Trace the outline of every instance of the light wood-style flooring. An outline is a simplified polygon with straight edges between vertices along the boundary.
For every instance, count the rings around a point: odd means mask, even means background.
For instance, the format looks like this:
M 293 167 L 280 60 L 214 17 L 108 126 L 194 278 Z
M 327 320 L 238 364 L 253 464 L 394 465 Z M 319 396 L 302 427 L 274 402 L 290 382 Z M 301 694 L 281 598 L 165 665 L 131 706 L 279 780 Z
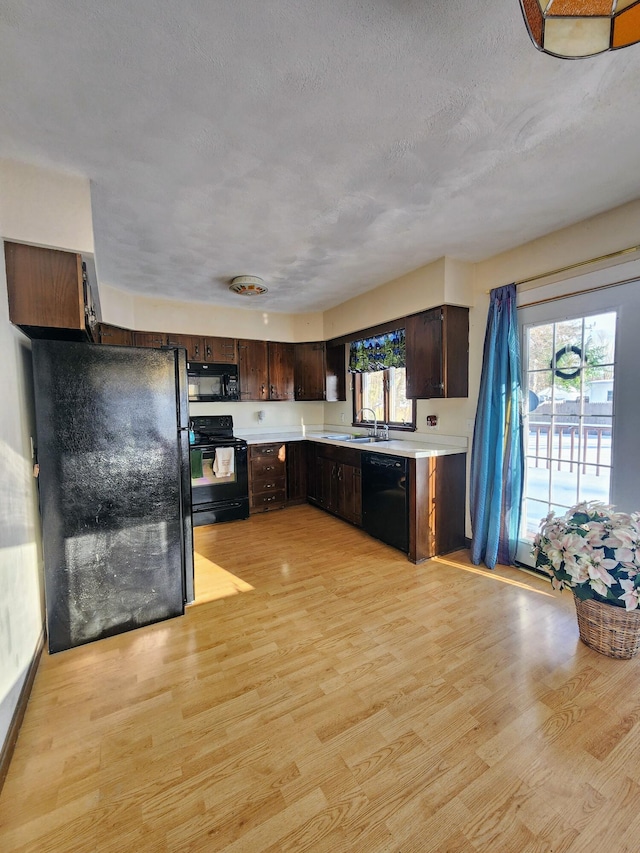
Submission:
M 311 506 L 300 506 L 236 523 L 196 529 L 198 603 L 179 618 L 52 656 L 44 654 L 0 802 L 0 849 L 4 851 L 111 853 L 154 851 L 366 853 L 635 853 L 640 847 L 640 658 L 617 662 L 580 644 L 571 596 L 554 594 L 546 580 L 512 569 L 487 570 L 470 565 L 466 551 L 416 566 L 399 553 Z

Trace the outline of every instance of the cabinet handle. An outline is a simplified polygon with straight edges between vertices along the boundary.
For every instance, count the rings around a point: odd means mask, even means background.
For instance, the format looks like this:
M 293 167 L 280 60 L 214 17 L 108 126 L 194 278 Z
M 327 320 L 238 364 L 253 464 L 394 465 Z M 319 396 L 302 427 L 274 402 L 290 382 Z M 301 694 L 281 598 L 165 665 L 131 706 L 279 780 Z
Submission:
M 211 356 L 212 350 L 211 352 L 211 348 L 208 344 L 206 347 L 206 356 L 208 360 Z

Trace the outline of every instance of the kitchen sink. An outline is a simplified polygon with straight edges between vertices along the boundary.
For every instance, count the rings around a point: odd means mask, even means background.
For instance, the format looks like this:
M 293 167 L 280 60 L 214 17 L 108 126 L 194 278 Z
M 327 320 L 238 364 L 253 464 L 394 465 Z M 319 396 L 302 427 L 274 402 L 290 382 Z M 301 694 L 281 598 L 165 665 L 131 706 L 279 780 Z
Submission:
M 386 440 L 381 438 L 377 438 L 372 436 L 362 436 L 350 434 L 328 434 L 326 435 L 320 436 L 325 439 L 343 441 L 353 443 L 371 443 Z

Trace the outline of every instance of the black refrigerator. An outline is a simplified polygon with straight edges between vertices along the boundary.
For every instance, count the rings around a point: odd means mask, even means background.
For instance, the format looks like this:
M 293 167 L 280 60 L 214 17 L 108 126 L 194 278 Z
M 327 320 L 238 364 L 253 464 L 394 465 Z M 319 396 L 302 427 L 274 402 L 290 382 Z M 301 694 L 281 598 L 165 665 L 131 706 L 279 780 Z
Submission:
M 193 599 L 193 548 L 191 512 L 186 351 L 182 349 L 150 349 L 43 340 L 32 341 L 40 502 L 42 525 L 48 644 L 52 653 L 183 614 L 185 602 Z

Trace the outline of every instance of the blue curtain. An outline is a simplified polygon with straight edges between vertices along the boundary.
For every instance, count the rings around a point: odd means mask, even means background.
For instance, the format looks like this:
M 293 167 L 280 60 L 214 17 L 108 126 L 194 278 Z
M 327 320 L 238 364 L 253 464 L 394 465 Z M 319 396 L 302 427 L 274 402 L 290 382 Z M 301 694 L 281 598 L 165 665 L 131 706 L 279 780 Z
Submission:
M 470 503 L 472 530 L 471 560 L 475 564 L 483 562 L 491 569 L 498 562 L 509 565 L 514 563 L 520 523 L 524 468 L 522 417 L 522 391 L 520 379 L 520 359 L 516 307 L 516 288 L 514 284 L 492 290 L 484 346 L 480 391 L 473 439 L 471 460 Z

